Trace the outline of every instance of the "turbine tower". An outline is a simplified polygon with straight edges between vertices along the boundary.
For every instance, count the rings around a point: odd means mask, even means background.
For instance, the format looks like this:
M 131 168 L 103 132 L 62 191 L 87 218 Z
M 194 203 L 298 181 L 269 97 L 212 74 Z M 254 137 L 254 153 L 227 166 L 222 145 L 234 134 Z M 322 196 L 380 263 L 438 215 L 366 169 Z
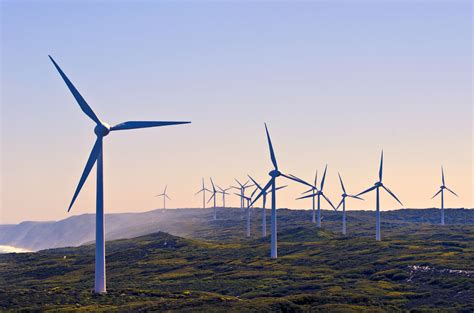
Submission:
M 379 179 L 373 186 L 362 192 L 356 195 L 357 197 L 373 190 L 376 190 L 376 240 L 379 241 L 381 240 L 380 223 L 380 188 L 382 188 L 389 194 L 399 203 L 403 206 L 402 202 L 397 198 L 393 192 L 388 189 L 382 182 L 383 172 L 383 150 L 381 153 L 381 158 L 379 172 Z
M 251 197 L 243 196 L 237 193 L 233 193 L 236 195 L 242 198 L 244 201 L 247 200 L 246 213 L 246 237 L 250 237 L 251 235 L 250 222 L 251 224 L 251 214 L 250 210 L 251 204 Z
M 207 200 L 208 204 L 213 198 L 213 220 L 217 220 L 216 209 L 216 195 L 217 191 L 213 182 L 212 178 L 210 178 L 211 183 L 212 187 L 212 194 L 208 201 Z
M 446 188 L 445 182 L 444 171 L 443 167 L 441 167 L 442 181 L 442 185 L 441 185 L 439 190 L 431 199 L 435 198 L 438 194 L 441 194 L 441 225 L 445 225 L 444 203 L 444 190 L 446 190 L 450 192 L 457 197 L 459 196 L 453 191 L 447 187 Z
M 276 200 L 276 181 L 277 177 L 282 176 L 288 179 L 299 182 L 298 180 L 290 176 L 284 174 L 279 171 L 277 163 L 270 136 L 268 130 L 266 123 L 265 126 L 266 133 L 270 154 L 270 156 L 274 169 L 269 172 L 269 176 L 271 177 L 269 181 L 250 205 L 252 205 L 271 187 L 272 198 L 271 219 L 271 252 L 270 257 L 276 259 L 277 257 L 277 223 Z
M 225 189 L 224 189 L 217 185 L 218 189 L 217 193 L 221 193 L 222 194 L 223 208 L 225 208 L 226 207 L 225 202 L 225 196 L 230 194 L 227 191 L 233 188 L 230 187 Z
M 262 207 L 262 237 L 266 237 L 266 199 L 268 192 L 264 191 L 262 195 L 263 200 Z M 249 174 L 248 176 L 252 181 L 256 187 L 256 189 L 252 192 L 251 197 L 255 196 L 254 195 L 258 190 L 263 191 L 263 189 Z M 275 190 L 283 189 L 283 188 L 287 187 L 286 184 L 285 186 L 281 186 L 276 188 Z
M 297 200 L 302 199 L 309 198 L 313 198 L 317 197 L 317 227 L 320 228 L 321 226 L 321 197 L 323 197 L 330 206 L 335 210 L 337 209 L 335 207 L 328 197 L 324 194 L 323 190 L 325 182 L 325 179 L 327 171 L 327 165 L 326 165 L 321 182 L 320 189 L 317 188 L 317 173 L 316 173 L 314 186 L 297 177 L 293 175 L 290 175 L 294 178 L 298 180 L 297 181 L 312 188 L 304 193 L 313 192 L 309 195 L 297 198 Z M 314 200 L 313 202 L 313 223 L 314 221 Z
M 94 293 L 106 293 L 105 249 L 104 222 L 103 176 L 103 138 L 114 131 L 174 125 L 190 123 L 191 122 L 175 122 L 153 121 L 129 121 L 118 124 L 114 126 L 110 126 L 98 118 L 94 112 L 69 79 L 53 59 L 50 55 L 49 57 L 52 62 L 82 110 L 96 125 L 94 129 L 97 138 L 90 154 L 83 172 L 68 209 L 70 211 L 81 189 L 94 165 L 97 163 L 96 206 L 96 240 L 95 263 L 95 278 Z
M 194 194 L 197 195 L 200 193 L 203 193 L 203 209 L 207 208 L 206 207 L 206 191 L 211 192 L 211 191 L 206 188 L 205 189 L 204 178 L 202 178 L 202 186 L 201 190 L 200 190 Z
M 163 193 L 155 196 L 155 197 L 159 197 L 162 196 L 163 198 L 163 209 L 166 209 L 166 199 L 172 200 L 171 199 L 171 197 L 170 199 L 166 192 L 167 190 L 167 185 L 166 185 Z
M 338 210 L 342 203 L 342 234 L 345 235 L 346 235 L 346 205 L 345 207 L 347 197 L 353 198 L 361 200 L 365 200 L 355 195 L 348 195 L 345 188 L 340 174 L 338 173 L 339 178 L 342 190 L 343 190 L 342 198 L 341 201 L 336 208 Z

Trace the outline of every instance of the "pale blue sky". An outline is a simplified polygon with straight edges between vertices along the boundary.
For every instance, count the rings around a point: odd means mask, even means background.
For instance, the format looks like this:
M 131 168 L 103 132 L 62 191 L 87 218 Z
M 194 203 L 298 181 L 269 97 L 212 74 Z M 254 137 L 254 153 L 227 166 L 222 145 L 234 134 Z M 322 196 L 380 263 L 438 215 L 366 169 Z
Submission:
M 335 174 L 338 169 L 346 177 L 348 188 L 355 192 L 374 183 L 380 149 L 386 150 L 387 184 L 411 207 L 431 207 L 439 204 L 429 199 L 439 185 L 439 165 L 445 164 L 448 182 L 463 197 L 446 201 L 453 206 L 472 206 L 472 1 L 396 1 L 222 2 L 2 1 L 2 194 L 0 222 L 15 222 L 28 219 L 57 219 L 67 217 L 65 212 L 94 140 L 91 123 L 79 108 L 46 56 L 51 54 L 99 116 L 111 124 L 133 119 L 192 120 L 193 125 L 116 134 L 106 138 L 105 154 L 106 212 L 142 211 L 159 207 L 162 202 L 152 197 L 168 183 L 173 207 L 198 206 L 201 199 L 193 197 L 202 176 L 212 176 L 222 185 L 231 184 L 234 176 L 244 178 L 248 172 L 265 181 L 270 166 L 262 122 L 268 122 L 281 168 L 309 179 L 316 169 L 329 162 L 328 193 L 335 200 L 341 195 Z M 92 174 L 72 214 L 94 211 L 94 178 Z M 281 193 L 280 206 L 307 207 L 308 203 L 293 200 L 301 189 L 295 186 Z M 368 202 L 354 204 L 355 209 L 372 209 L 373 202 L 369 195 Z M 384 209 L 397 209 L 396 204 L 387 199 Z M 228 201 L 237 206 L 238 198 Z

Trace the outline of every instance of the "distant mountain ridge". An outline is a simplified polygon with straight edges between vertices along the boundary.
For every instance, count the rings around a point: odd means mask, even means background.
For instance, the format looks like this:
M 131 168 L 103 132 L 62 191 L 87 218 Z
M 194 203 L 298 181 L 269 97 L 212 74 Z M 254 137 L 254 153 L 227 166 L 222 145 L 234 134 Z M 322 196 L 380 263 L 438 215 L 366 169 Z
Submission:
M 160 231 L 169 233 L 176 236 L 205 239 L 217 239 L 207 230 L 213 225 L 212 218 L 212 209 L 158 209 L 152 211 L 137 213 L 122 213 L 106 214 L 105 221 L 106 239 L 111 240 L 132 238 Z M 14 225 L 0 225 L 0 245 L 6 245 L 36 251 L 44 249 L 83 245 L 95 241 L 95 214 L 84 214 L 67 218 L 59 221 L 37 222 L 24 222 Z M 382 212 L 382 223 L 430 223 L 435 224 L 439 223 L 439 209 L 404 209 Z M 449 209 L 446 213 L 446 223 L 451 224 L 474 224 L 474 209 Z M 237 208 L 218 209 L 218 217 L 226 222 L 228 226 L 235 225 L 235 221 L 241 221 L 243 217 L 242 211 Z M 292 210 L 280 209 L 279 219 L 291 221 L 293 223 L 300 221 L 307 221 L 308 210 Z M 373 211 L 348 211 L 349 227 L 354 220 L 363 223 L 370 223 L 374 216 Z M 328 227 L 333 230 L 338 231 L 339 213 L 323 210 L 323 227 Z M 260 214 L 255 214 L 253 225 L 257 230 L 260 222 Z M 222 235 L 221 239 L 225 239 L 226 234 Z

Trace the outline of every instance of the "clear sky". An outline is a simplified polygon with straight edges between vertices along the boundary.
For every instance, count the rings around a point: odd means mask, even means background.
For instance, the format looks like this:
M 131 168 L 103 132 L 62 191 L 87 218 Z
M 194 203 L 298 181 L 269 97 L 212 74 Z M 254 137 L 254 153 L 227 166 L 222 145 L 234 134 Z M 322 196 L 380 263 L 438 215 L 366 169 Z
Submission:
M 112 124 L 128 120 L 192 120 L 192 125 L 118 132 L 105 137 L 105 212 L 139 212 L 161 207 L 161 200 L 154 197 L 168 184 L 171 207 L 199 207 L 202 198 L 193 194 L 199 189 L 201 178 L 212 176 L 218 185 L 227 186 L 251 173 L 263 183 L 271 167 L 263 123 L 268 123 L 281 170 L 309 179 L 328 162 L 329 168 L 325 191 L 337 203 L 341 192 L 336 173 L 340 170 L 349 193 L 359 192 L 376 182 L 380 150 L 385 152 L 384 182 L 398 195 L 407 207 L 439 207 L 439 200 L 429 200 L 440 185 L 440 165 L 445 165 L 447 185 L 460 194 L 460 198 L 446 196 L 447 207 L 473 207 L 472 1 L 410 1 L 216 2 L 2 1 L 1 5 L 2 51 L 1 83 L 2 183 L 0 223 L 13 223 L 25 220 L 50 220 L 95 211 L 95 171 L 91 174 L 71 213 L 66 211 L 95 139 L 92 122 L 84 115 L 47 57 L 51 53 L 100 118 Z M 308 208 L 311 200 L 294 201 L 305 188 L 292 184 L 277 197 L 279 207 Z M 365 201 L 349 201 L 348 209 L 374 209 L 374 194 L 368 194 Z M 383 195 L 382 210 L 400 208 L 395 201 Z M 227 202 L 237 207 L 239 200 L 235 195 Z

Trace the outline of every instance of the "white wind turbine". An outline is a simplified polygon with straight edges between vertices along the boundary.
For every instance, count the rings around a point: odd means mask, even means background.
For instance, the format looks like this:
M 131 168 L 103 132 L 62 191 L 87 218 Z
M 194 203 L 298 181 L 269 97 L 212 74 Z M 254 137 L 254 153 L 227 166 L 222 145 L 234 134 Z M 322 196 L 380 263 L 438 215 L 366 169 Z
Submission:
M 239 183 L 241 182 L 234 178 L 235 181 L 237 182 L 239 186 L 232 186 L 230 187 L 240 191 L 240 195 L 238 195 L 241 199 L 240 204 L 240 208 L 243 209 L 244 207 L 244 202 L 245 190 L 248 188 L 254 186 L 252 185 L 248 185 L 249 181 L 245 182 L 245 184 Z
M 439 190 L 431 199 L 435 198 L 438 194 L 441 194 L 441 225 L 445 225 L 444 198 L 444 190 L 447 190 L 457 197 L 459 196 L 453 191 L 447 187 L 446 188 L 445 182 L 444 171 L 443 167 L 441 167 L 442 177 L 442 185 L 441 185 Z
M 206 207 L 206 191 L 208 192 L 212 192 L 206 188 L 205 189 L 204 178 L 202 178 L 202 187 L 199 191 L 194 194 L 197 195 L 200 193 L 203 193 L 203 209 L 207 208 Z
M 271 216 L 271 258 L 277 258 L 277 223 L 276 200 L 276 177 L 282 176 L 288 179 L 299 182 L 298 180 L 290 176 L 284 174 L 279 171 L 277 162 L 268 130 L 266 123 L 265 125 L 266 135 L 270 152 L 270 156 L 274 169 L 269 172 L 269 176 L 271 177 L 269 181 L 249 206 L 253 205 L 271 186 L 272 201 Z
M 217 193 L 221 193 L 222 194 L 223 208 L 225 208 L 226 207 L 225 202 L 225 196 L 230 194 L 227 191 L 233 188 L 230 187 L 225 189 L 224 189 L 217 185 L 215 186 L 217 186 L 219 190 L 218 189 Z
M 213 198 L 213 220 L 217 220 L 217 216 L 216 211 L 217 207 L 216 206 L 216 197 L 217 191 L 213 182 L 212 178 L 210 178 L 211 183 L 212 187 L 212 194 L 208 201 L 207 200 L 208 204 Z
M 342 205 L 342 234 L 345 235 L 346 235 L 346 198 L 348 197 L 357 199 L 361 200 L 365 200 L 355 195 L 348 195 L 346 191 L 341 177 L 339 173 L 338 174 L 339 178 L 342 190 L 343 190 L 342 198 L 341 201 L 336 208 L 337 209 Z
M 387 188 L 382 182 L 383 172 L 383 150 L 381 153 L 381 158 L 379 172 L 379 179 L 373 186 L 362 192 L 356 195 L 357 197 L 373 190 L 376 190 L 376 240 L 379 241 L 381 240 L 380 221 L 380 190 L 378 189 L 382 188 L 388 193 L 399 203 L 403 206 L 402 202 L 396 197 L 394 193 Z
M 166 199 L 172 200 L 171 199 L 166 192 L 167 192 L 167 185 L 166 185 L 164 190 L 163 193 L 160 194 L 155 196 L 155 197 L 159 197 L 162 196 L 163 198 L 163 209 L 166 209 Z
M 246 210 L 246 237 L 250 237 L 251 235 L 251 212 L 250 207 L 251 209 L 251 197 L 244 196 L 240 195 L 242 194 L 234 193 L 236 195 L 247 201 Z
M 153 121 L 128 121 L 112 126 L 100 120 L 72 83 L 50 55 L 49 57 L 82 110 L 96 124 L 94 131 L 97 138 L 90 154 L 83 172 L 68 209 L 70 211 L 74 203 L 90 173 L 94 165 L 97 163 L 96 206 L 96 240 L 95 263 L 95 278 L 94 293 L 106 293 L 105 249 L 104 222 L 103 179 L 103 138 L 113 131 L 174 125 L 189 123 L 191 122 L 175 122 Z

